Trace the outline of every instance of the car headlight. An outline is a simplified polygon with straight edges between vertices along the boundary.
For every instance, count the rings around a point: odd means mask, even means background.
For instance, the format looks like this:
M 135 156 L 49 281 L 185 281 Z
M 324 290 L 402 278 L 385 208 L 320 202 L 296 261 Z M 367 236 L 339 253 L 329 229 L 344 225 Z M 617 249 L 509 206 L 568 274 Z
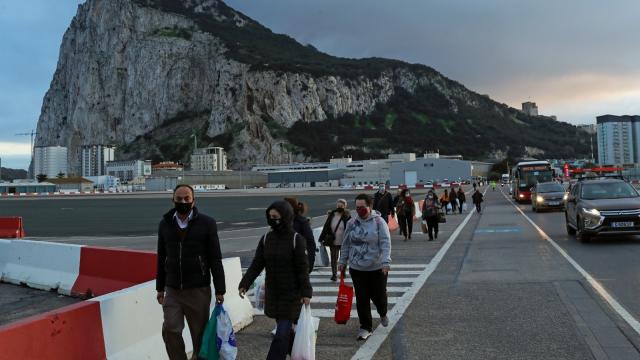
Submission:
M 522 194 L 519 194 L 520 199 L 521 198 L 524 198 L 524 194 L 520 193 Z
M 600 217 L 600 212 L 596 209 L 592 209 L 584 208 L 581 210 L 586 214 Z
M 563 197 L 564 202 L 565 201 L 568 200 L 568 193 L 565 193 Z
M 544 198 L 543 197 L 538 195 L 536 198 L 536 200 L 538 203 L 542 203 L 544 202 Z

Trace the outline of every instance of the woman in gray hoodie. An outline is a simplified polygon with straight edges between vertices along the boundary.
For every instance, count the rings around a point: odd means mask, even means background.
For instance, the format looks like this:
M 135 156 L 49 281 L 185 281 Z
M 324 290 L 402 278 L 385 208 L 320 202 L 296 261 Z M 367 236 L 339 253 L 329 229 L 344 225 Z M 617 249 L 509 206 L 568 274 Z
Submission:
M 360 323 L 360 329 L 358 333 L 358 340 L 365 340 L 370 336 L 373 329 L 370 302 L 374 303 L 380 316 L 382 326 L 388 326 L 389 321 L 387 317 L 387 279 L 391 261 L 391 239 L 388 225 L 381 217 L 379 212 L 372 210 L 372 198 L 366 194 L 361 194 L 356 197 L 355 201 L 357 215 L 348 222 L 341 249 L 339 264 L 339 271 L 344 272 L 348 264 L 355 291 L 357 311 Z

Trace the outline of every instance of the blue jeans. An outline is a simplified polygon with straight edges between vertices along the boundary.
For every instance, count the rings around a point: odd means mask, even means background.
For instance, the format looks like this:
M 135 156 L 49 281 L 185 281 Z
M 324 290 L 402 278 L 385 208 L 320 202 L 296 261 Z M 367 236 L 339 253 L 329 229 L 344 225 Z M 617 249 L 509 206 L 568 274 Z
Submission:
M 293 322 L 290 320 L 276 320 L 277 326 L 276 333 L 273 338 L 266 360 L 285 360 L 287 356 L 291 351 L 293 343 L 293 327 L 292 329 Z

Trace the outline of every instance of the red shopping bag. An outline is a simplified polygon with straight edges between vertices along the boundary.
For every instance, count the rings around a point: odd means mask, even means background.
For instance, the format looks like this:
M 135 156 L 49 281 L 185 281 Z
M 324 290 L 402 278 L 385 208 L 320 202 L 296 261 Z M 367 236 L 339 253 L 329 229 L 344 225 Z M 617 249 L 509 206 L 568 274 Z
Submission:
M 345 324 L 349 321 L 352 306 L 353 296 L 353 292 L 354 290 L 352 286 L 345 284 L 344 277 L 344 271 L 342 271 L 340 275 L 340 281 L 338 294 L 335 309 L 335 314 L 334 319 L 337 324 Z

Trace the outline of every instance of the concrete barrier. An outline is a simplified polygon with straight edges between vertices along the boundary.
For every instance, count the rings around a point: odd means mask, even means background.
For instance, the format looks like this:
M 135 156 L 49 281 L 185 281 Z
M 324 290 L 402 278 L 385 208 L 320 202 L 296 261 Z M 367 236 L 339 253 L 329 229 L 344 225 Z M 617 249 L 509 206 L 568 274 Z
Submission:
M 25 284 L 30 287 L 45 290 L 57 290 L 60 294 L 69 295 L 78 275 L 80 264 L 80 255 L 82 246 L 25 240 L 14 240 L 8 245 L 2 245 L 8 249 L 5 255 L 6 261 L 2 275 L 2 281 L 14 284 Z
M 129 287 L 154 279 L 156 275 L 156 256 L 154 252 L 84 246 L 81 251 L 79 276 L 72 289 L 72 294 L 83 296 L 99 296 Z
M 5 238 L 23 238 L 25 235 L 25 231 L 24 233 L 22 218 L 20 217 L 0 217 L 0 237 Z
M 225 273 L 225 278 L 226 292 L 224 306 L 229 314 L 235 332 L 237 332 L 243 328 L 251 324 L 253 320 L 253 307 L 248 297 L 241 299 L 237 290 L 243 274 L 242 273 L 240 258 L 238 257 L 223 259 L 223 265 Z M 212 301 L 212 311 L 216 301 Z
M 155 279 L 141 284 L 92 299 L 87 301 L 98 303 L 102 322 L 102 329 L 104 340 L 104 345 L 107 359 L 168 359 L 161 333 L 163 318 L 162 306 L 156 302 Z M 184 338 L 187 351 L 193 351 L 188 327 L 185 326 Z
M 6 266 L 9 254 L 11 242 L 11 240 L 0 239 L 0 280 L 1 280 L 4 272 L 5 266 Z
M 83 302 L 82 303 L 70 305 L 63 308 L 27 318 L 11 324 L 0 327 L 0 360 L 29 359 L 70 360 L 101 360 L 106 358 L 101 323 L 99 303 Z

